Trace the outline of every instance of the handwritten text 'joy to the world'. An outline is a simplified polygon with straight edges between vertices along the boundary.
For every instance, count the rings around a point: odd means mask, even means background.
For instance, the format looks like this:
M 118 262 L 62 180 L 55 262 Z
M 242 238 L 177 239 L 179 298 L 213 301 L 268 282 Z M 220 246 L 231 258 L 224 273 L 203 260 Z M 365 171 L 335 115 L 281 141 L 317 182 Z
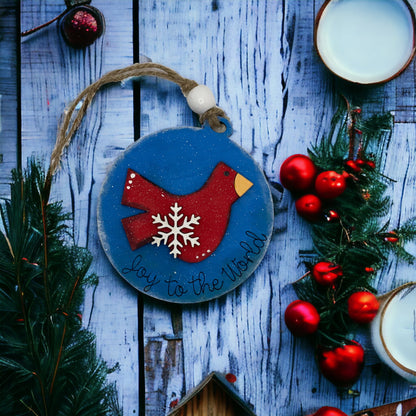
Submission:
M 165 290 L 170 298 L 180 298 L 185 295 L 192 295 L 192 297 L 203 297 L 222 290 L 228 286 L 230 289 L 235 286 L 234 282 L 238 282 L 254 269 L 251 266 L 265 250 L 267 243 L 267 237 L 263 234 L 258 235 L 251 231 L 245 231 L 245 239 L 240 241 L 238 255 L 219 267 L 217 271 L 215 267 L 208 271 L 197 271 L 193 270 L 190 277 L 182 276 L 161 276 L 156 273 L 152 272 L 150 267 L 146 267 L 144 258 L 140 253 L 135 257 L 130 265 L 123 268 L 121 273 L 127 277 L 139 279 L 144 284 L 143 289 L 144 292 L 157 291 Z

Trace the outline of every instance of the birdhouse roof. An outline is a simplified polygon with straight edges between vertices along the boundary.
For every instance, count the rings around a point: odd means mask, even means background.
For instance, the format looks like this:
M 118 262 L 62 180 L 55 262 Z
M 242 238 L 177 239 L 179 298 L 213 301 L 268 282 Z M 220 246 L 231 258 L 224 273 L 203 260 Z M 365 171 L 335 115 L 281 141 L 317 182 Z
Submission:
M 249 406 L 240 396 L 237 392 L 235 388 L 231 385 L 221 373 L 216 372 L 212 372 L 198 385 L 184 396 L 178 404 L 167 416 L 175 416 L 179 414 L 181 409 L 188 403 L 192 401 L 195 397 L 212 383 L 215 383 L 227 396 L 237 407 L 239 411 L 239 416 L 256 416 Z

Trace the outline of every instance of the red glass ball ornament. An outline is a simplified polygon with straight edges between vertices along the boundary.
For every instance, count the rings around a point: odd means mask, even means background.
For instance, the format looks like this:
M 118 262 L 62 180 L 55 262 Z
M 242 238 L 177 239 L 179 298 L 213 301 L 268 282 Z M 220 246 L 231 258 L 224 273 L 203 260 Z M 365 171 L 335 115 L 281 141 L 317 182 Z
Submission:
M 369 292 L 363 291 L 352 293 L 352 295 L 348 298 L 348 313 L 351 319 L 356 322 L 361 324 L 365 324 L 371 322 L 377 314 L 379 307 L 379 303 L 375 295 Z
M 370 160 L 366 161 L 367 168 L 368 166 L 371 169 L 375 169 L 376 165 L 374 161 Z
M 314 222 L 318 221 L 320 219 L 322 212 L 322 203 L 320 199 L 316 196 L 312 194 L 308 194 L 301 197 L 296 201 L 295 206 L 298 214 L 302 217 L 309 221 Z
M 325 215 L 325 217 L 328 222 L 332 222 L 336 221 L 340 219 L 340 215 L 335 211 L 333 210 L 329 210 Z
M 101 36 L 103 32 L 105 24 L 103 15 L 99 10 L 91 6 L 84 5 L 75 7 L 69 9 L 67 13 L 61 18 L 60 23 L 61 32 L 65 41 L 71 46 L 75 48 L 84 48 L 95 42 L 95 40 Z
M 231 383 L 235 383 L 237 381 L 237 377 L 233 374 L 231 373 L 227 373 L 225 376 L 226 380 Z
M 345 165 L 353 171 L 357 173 L 361 172 L 361 167 L 359 165 L 358 161 L 350 160 L 349 160 L 345 162 Z
M 348 415 L 336 407 L 324 406 L 317 410 L 313 415 L 314 416 L 346 416 Z
M 303 192 L 312 188 L 317 174 L 317 169 L 314 163 L 308 156 L 300 154 L 294 154 L 286 159 L 282 164 L 280 170 L 280 179 L 282 186 L 291 191 L 298 192 Z
M 349 387 L 357 381 L 363 368 L 364 362 L 364 349 L 357 341 L 351 341 L 351 343 L 343 346 L 330 349 L 321 350 L 318 354 L 318 361 L 319 369 L 326 378 L 334 384 L 340 387 Z
M 361 168 L 362 167 L 366 165 L 366 161 L 362 159 L 356 159 L 355 162 L 357 166 Z
M 346 187 L 346 181 L 344 176 L 334 171 L 326 171 L 319 174 L 316 179 L 315 184 L 315 189 L 319 197 L 323 199 L 333 199 L 341 195 L 345 191 Z
M 400 240 L 399 239 L 394 231 L 390 231 L 392 232 L 389 232 L 389 236 L 385 237 L 385 241 L 392 243 L 396 243 Z
M 312 334 L 317 330 L 320 320 L 320 316 L 316 309 L 314 305 L 308 302 L 300 300 L 295 300 L 288 305 L 286 309 L 284 317 L 286 325 L 293 335 L 298 336 L 304 336 Z
M 313 266 L 312 271 L 312 275 L 315 280 L 319 285 L 326 286 L 330 286 L 343 274 L 341 266 L 330 262 L 322 261 L 324 262 L 319 262 Z
M 373 273 L 375 271 L 374 268 L 370 267 L 365 267 L 365 272 L 369 273 Z

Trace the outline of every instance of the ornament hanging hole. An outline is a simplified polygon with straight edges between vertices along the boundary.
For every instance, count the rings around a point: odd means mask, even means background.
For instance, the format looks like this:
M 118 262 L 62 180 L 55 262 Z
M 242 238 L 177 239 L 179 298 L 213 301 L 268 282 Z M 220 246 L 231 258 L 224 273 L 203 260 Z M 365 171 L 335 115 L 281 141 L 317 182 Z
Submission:
M 223 117 L 218 117 L 219 124 L 219 128 L 213 128 L 207 121 L 204 125 L 204 126 L 209 128 L 214 132 L 220 134 L 224 134 L 228 137 L 232 136 L 233 130 L 232 126 L 230 122 L 230 121 Z

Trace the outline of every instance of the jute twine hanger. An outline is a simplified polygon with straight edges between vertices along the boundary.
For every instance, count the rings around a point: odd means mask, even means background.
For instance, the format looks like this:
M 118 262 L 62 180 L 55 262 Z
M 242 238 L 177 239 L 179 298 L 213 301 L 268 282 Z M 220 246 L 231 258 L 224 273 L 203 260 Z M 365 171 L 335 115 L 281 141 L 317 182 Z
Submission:
M 79 127 L 83 118 L 92 102 L 94 97 L 100 88 L 108 84 L 120 82 L 128 78 L 146 76 L 153 76 L 171 81 L 179 85 L 184 96 L 187 97 L 191 90 L 199 85 L 197 82 L 183 77 L 168 67 L 152 62 L 136 63 L 124 68 L 111 71 L 106 74 L 83 90 L 64 112 L 64 117 L 62 122 L 58 129 L 56 142 L 51 154 L 50 162 L 45 181 L 45 199 L 48 200 L 53 176 L 58 169 L 64 150 L 70 143 L 73 136 Z M 222 131 L 224 127 L 219 118 L 228 118 L 225 113 L 221 108 L 214 106 L 199 116 L 199 120 L 201 124 L 208 122 L 211 128 L 215 131 Z M 80 107 L 75 116 L 74 115 L 80 104 Z

